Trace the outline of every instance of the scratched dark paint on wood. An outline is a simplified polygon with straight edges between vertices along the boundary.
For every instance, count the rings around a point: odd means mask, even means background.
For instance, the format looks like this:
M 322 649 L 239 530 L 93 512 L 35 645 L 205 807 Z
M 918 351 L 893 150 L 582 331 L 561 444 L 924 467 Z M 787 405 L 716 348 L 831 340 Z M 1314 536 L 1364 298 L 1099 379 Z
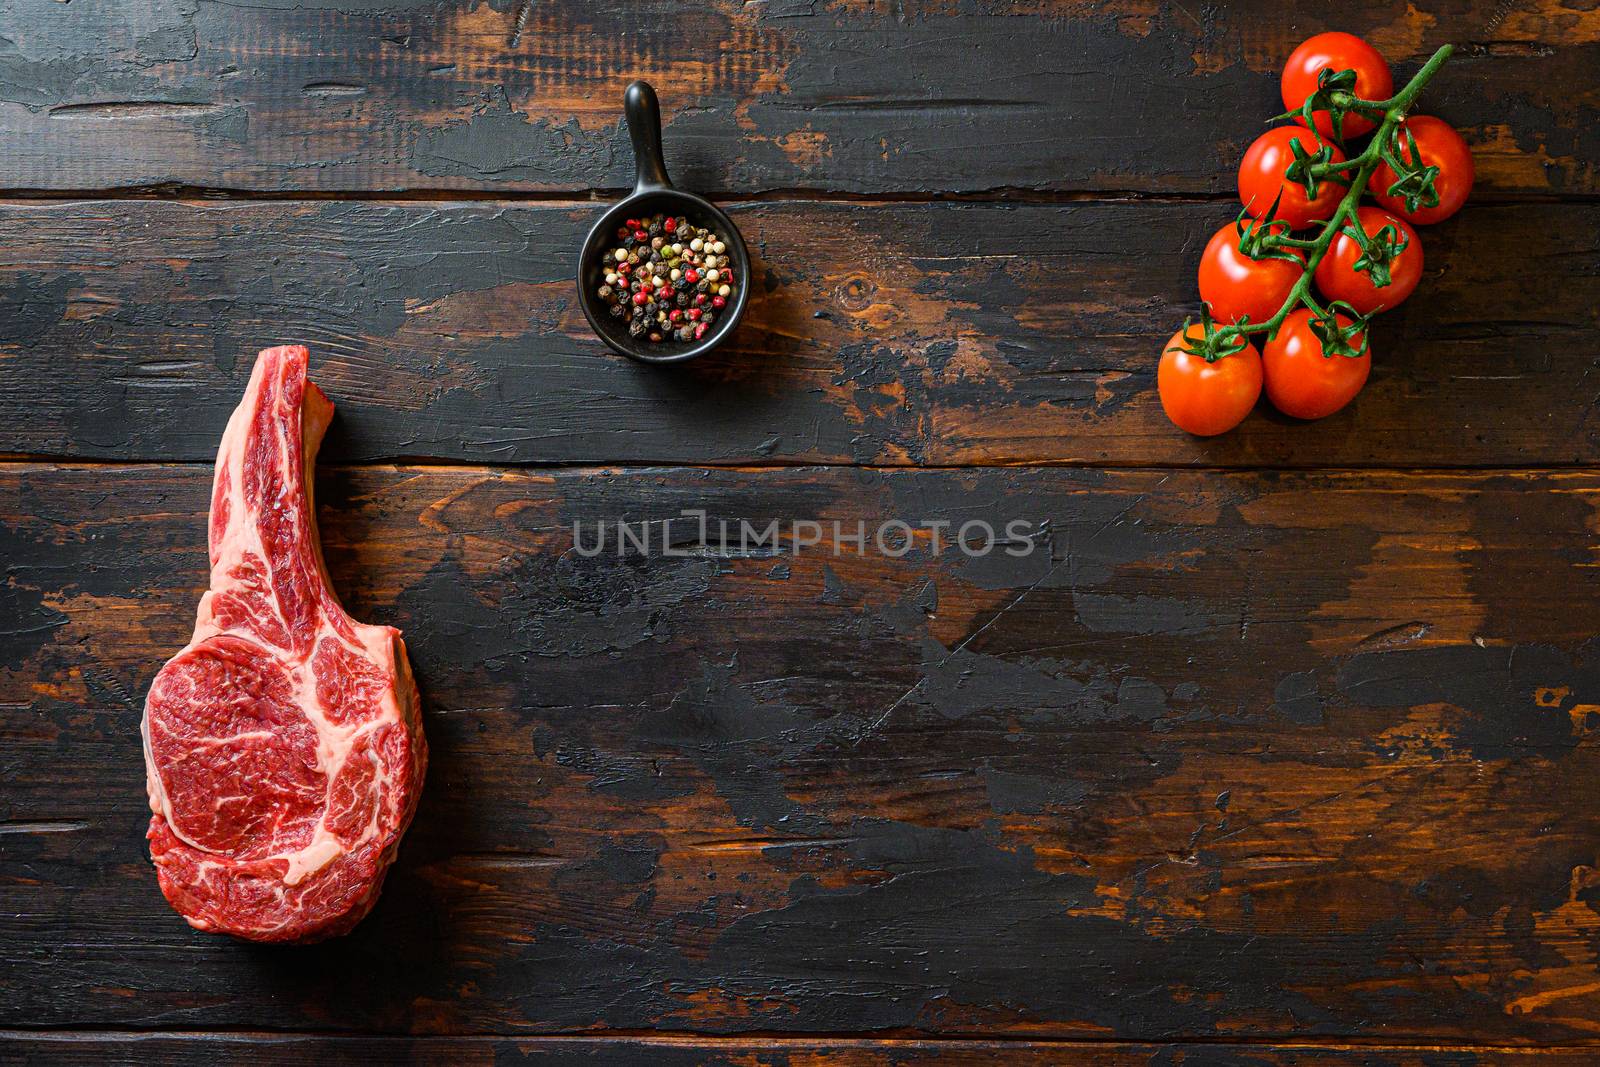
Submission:
M 170 0 L 135 7 L 110 0 L 11 0 L 0 58 L 0 188 L 77 190 L 172 183 L 264 191 L 410 189 L 543 190 L 624 186 L 632 160 L 618 118 L 621 89 L 634 76 L 650 77 L 664 88 L 670 162 L 679 178 L 708 191 L 833 190 L 859 193 L 1114 189 L 1192 193 L 1230 191 L 1240 149 L 1280 107 L 1276 76 L 1286 55 L 1308 34 L 1330 28 L 1366 34 L 1405 75 L 1446 41 L 1465 47 L 1428 92 L 1425 108 L 1463 127 L 1476 152 L 1485 193 L 1592 194 L 1600 187 L 1600 11 L 1579 0 L 1418 0 L 1306 9 L 1269 0 L 1224 5 L 1046 0 L 1021 5 L 925 0 L 893 5 L 795 0 L 595 4 L 577 0 L 457 4 L 415 0 L 269 0 L 248 5 Z
M 303 951 L 268 950 L 190 932 L 162 903 L 144 854 L 138 708 L 152 672 L 184 640 L 203 579 L 207 467 L 11 466 L 0 468 L 7 630 L 0 645 L 0 768 L 5 780 L 0 1026 L 539 1033 L 648 1028 L 710 1032 L 878 1032 L 1273 1041 L 1294 1033 L 1383 1041 L 1588 1042 L 1596 1038 L 1600 807 L 1600 648 L 1593 639 L 1600 476 L 1593 473 L 1194 472 L 995 469 L 976 471 L 327 469 L 318 487 L 330 572 L 354 614 L 403 626 L 425 696 L 434 762 L 420 813 L 376 913 L 349 938 Z M 876 521 L 889 516 L 1028 521 L 1039 551 L 1023 557 L 731 552 L 715 519 Z M 710 512 L 709 544 L 685 523 L 672 528 L 683 557 L 582 558 L 570 549 L 573 519 L 664 520 L 691 506 Z
M 1600 359 L 1600 205 L 1554 204 L 1477 208 L 1426 232 L 1427 284 L 1375 328 L 1373 380 L 1352 408 L 1310 429 L 1262 409 L 1231 436 L 1206 442 L 1172 431 L 1153 391 L 1157 350 L 1195 305 L 1194 272 L 1200 248 L 1232 212 L 1222 205 L 1123 203 L 1047 205 L 761 204 L 736 211 L 759 263 L 755 299 L 737 340 L 725 351 L 675 373 L 612 358 L 589 332 L 571 289 L 572 255 L 595 209 L 588 205 L 274 203 L 213 205 L 104 201 L 0 207 L 9 258 L 0 270 L 0 453 L 115 459 L 209 460 L 259 346 L 284 340 L 309 343 L 315 372 L 344 412 L 325 448 L 332 461 L 415 457 L 491 463 L 824 461 L 905 464 L 1071 461 L 1111 465 L 1559 465 L 1600 461 L 1594 370 Z
M 739 207 L 761 274 L 737 349 L 669 376 L 603 357 L 571 303 L 569 259 L 594 203 L 69 203 L 0 205 L 0 454 L 101 462 L 0 465 L 0 1027 L 5 1062 L 331 1063 L 1349 1065 L 1590 1064 L 1600 1025 L 1597 474 L 1586 471 L 1141 470 L 1104 468 L 1550 467 L 1595 464 L 1600 288 L 1600 10 L 1582 0 L 1339 5 L 953 2 L 435 3 L 430 0 L 0 1 L 0 188 L 29 196 L 72 191 L 583 193 L 629 182 L 621 86 L 642 75 L 662 88 L 673 175 L 697 189 L 768 201 Z M 161 903 L 143 851 L 137 716 L 150 675 L 186 637 L 203 576 L 206 466 L 257 347 L 303 339 L 343 413 L 326 448 L 331 461 L 666 465 L 651 469 L 331 468 L 319 479 L 331 570 L 356 614 L 405 626 L 425 691 L 435 762 L 420 815 L 377 913 L 348 940 L 280 952 L 193 934 Z M 1193 260 L 1227 208 L 1237 154 L 1277 105 L 1276 69 L 1295 42 L 1327 27 L 1364 33 L 1406 73 L 1444 40 L 1464 46 L 1425 97 L 1474 144 L 1481 203 L 1425 235 L 1429 279 L 1377 329 L 1374 380 L 1352 410 L 1308 429 L 1259 413 L 1227 440 L 1200 444 L 1170 431 L 1151 392 L 1154 348 L 1193 307 Z M 688 557 L 581 559 L 564 533 L 573 517 L 666 518 L 695 505 L 736 519 L 1026 518 L 1041 549 L 1029 558 L 737 553 L 687 536 Z M 1085 470 L 691 469 L 681 463 L 1084 464 Z M 992 194 L 986 204 L 785 202 L 785 192 L 920 198 Z M 1069 194 L 1125 191 L 1219 202 L 1078 202 Z
M 0 1049 L 20 1067 L 59 1063 L 77 1056 L 106 1067 L 144 1067 L 155 1062 L 174 1067 L 262 1067 L 287 1063 L 315 1063 L 322 1067 L 375 1064 L 423 1067 L 462 1067 L 569 1064 L 587 1067 L 985 1067 L 1000 1062 L 1025 1067 L 1591 1067 L 1593 1050 L 1568 1049 L 1339 1047 L 1324 1045 L 1136 1045 L 1104 1043 L 803 1039 L 441 1037 L 400 1038 L 220 1033 L 146 1034 L 84 1035 L 0 1034 Z

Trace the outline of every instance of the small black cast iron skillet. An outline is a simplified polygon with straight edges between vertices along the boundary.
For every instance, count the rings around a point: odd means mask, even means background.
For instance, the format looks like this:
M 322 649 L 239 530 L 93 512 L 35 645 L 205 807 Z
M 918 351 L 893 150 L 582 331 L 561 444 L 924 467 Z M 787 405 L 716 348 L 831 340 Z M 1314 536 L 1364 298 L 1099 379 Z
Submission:
M 741 320 L 750 293 L 750 261 L 743 238 L 726 214 L 701 197 L 673 188 L 667 174 L 663 159 L 659 102 L 650 84 L 636 80 L 626 88 L 624 106 L 636 160 L 636 183 L 633 193 L 606 211 L 590 230 L 579 256 L 577 282 L 581 306 L 594 331 L 615 352 L 642 362 L 660 364 L 682 363 L 708 352 L 728 338 Z M 603 251 L 615 243 L 615 233 L 625 220 L 658 213 L 685 216 L 691 223 L 714 230 L 724 242 L 736 278 L 735 291 L 711 328 L 700 341 L 651 343 L 646 339 L 629 337 L 627 318 L 614 318 L 596 292 L 604 282 Z

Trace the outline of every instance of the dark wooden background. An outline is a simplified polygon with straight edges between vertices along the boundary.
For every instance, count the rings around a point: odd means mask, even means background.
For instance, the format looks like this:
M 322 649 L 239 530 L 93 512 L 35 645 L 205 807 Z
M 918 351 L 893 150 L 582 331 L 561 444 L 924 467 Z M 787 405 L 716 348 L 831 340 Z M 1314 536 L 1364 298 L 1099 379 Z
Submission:
M 0 35 L 0 1058 L 7 1062 L 789 1064 L 1349 1065 L 1588 1064 L 1600 1061 L 1600 556 L 1600 12 L 1591 0 L 1419 0 L 1366 4 L 749 0 L 439 4 L 426 0 L 2 0 Z M 307 949 L 263 948 L 193 933 L 162 902 L 147 857 L 138 717 L 151 675 L 186 640 L 205 577 L 204 519 L 212 453 L 258 347 L 309 343 L 315 377 L 340 405 L 317 485 L 330 571 L 355 615 L 404 627 L 424 694 L 434 761 L 419 814 L 376 912 L 349 938 Z M 1237 154 L 1278 106 L 1275 70 L 1302 37 L 1332 27 L 1367 35 L 1406 77 L 1441 42 L 1461 47 L 1424 99 L 1473 143 L 1480 179 L 1470 208 L 1427 232 L 1424 286 L 1376 330 L 1373 381 L 1351 409 L 1310 427 L 1259 412 L 1231 437 L 1202 443 L 1169 427 L 1152 392 L 1157 347 L 1195 306 L 1194 261 L 1211 230 L 1229 217 Z M 735 346 L 669 373 L 612 359 L 586 331 L 570 283 L 579 236 L 632 167 L 619 96 L 636 75 L 658 86 L 674 178 L 729 203 L 758 261 L 753 305 Z M 745 552 L 695 540 L 687 557 L 582 558 L 570 550 L 573 519 L 664 519 L 687 507 L 750 520 L 1025 519 L 1041 549 L 1028 557 Z

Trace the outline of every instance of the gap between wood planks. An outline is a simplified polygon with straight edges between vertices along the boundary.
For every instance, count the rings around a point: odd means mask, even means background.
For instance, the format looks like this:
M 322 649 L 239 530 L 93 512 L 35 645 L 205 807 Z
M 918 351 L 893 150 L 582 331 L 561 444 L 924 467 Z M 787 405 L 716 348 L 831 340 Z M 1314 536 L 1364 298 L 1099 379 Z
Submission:
M 93 200 L 142 200 L 184 202 L 286 202 L 305 201 L 497 203 L 610 203 L 632 193 L 631 187 L 541 190 L 410 187 L 393 189 L 313 190 L 260 190 L 173 183 L 158 185 L 72 189 L 0 188 L 0 200 L 30 203 Z M 1160 193 L 1131 189 L 1057 190 L 1001 186 L 962 192 L 883 191 L 866 193 L 820 188 L 778 188 L 749 192 L 694 190 L 717 203 L 734 204 L 795 201 L 800 202 L 863 204 L 970 203 L 985 204 L 1058 204 L 1088 202 L 1134 202 L 1159 204 L 1234 203 L 1238 199 L 1232 190 L 1209 193 Z M 1559 203 L 1600 204 L 1600 192 L 1503 193 L 1490 191 L 1473 195 L 1469 206 L 1509 206 Z
M 1387 474 L 1418 475 L 1487 472 L 1536 475 L 1600 471 L 1600 462 L 1541 463 L 1535 464 L 1499 463 L 1416 465 L 1332 465 L 1324 463 L 1290 463 L 1223 465 L 1047 459 L 935 464 L 822 461 L 795 458 L 763 461 L 656 461 L 595 459 L 504 463 L 475 463 L 424 457 L 397 456 L 358 462 L 338 461 L 317 464 L 317 472 L 384 469 L 489 472 L 534 471 L 564 473 L 591 471 L 630 472 L 711 470 L 735 473 L 756 473 L 792 470 L 854 470 L 893 473 L 925 473 L 1043 469 L 1139 471 L 1171 471 L 1223 474 L 1245 474 L 1266 472 Z M 214 460 L 95 457 L 46 453 L 0 453 L 0 467 L 51 467 L 63 469 L 92 469 L 153 467 L 214 469 Z
M 1042 1051 L 1101 1050 L 1201 1046 L 1249 1051 L 1452 1053 L 1509 1055 L 1592 1054 L 1600 1043 L 1514 1045 L 1462 1042 L 1417 1042 L 1294 1034 L 1281 1037 L 1259 1036 L 1244 1040 L 1221 1036 L 1150 1039 L 1093 1036 L 1055 1037 L 956 1032 L 935 1036 L 905 1031 L 884 1031 L 871 1035 L 853 1032 L 791 1032 L 755 1030 L 737 1035 L 703 1033 L 689 1030 L 619 1030 L 544 1033 L 523 1031 L 417 1035 L 360 1031 L 266 1030 L 250 1028 L 195 1030 L 143 1029 L 83 1029 L 43 1027 L 0 1029 L 0 1041 L 34 1041 L 79 1042 L 168 1040 L 265 1042 L 299 1039 L 362 1044 L 494 1043 L 502 1041 L 575 1047 L 630 1043 L 680 1047 L 731 1048 L 765 1046 L 775 1050 L 858 1049 L 974 1051 L 1000 1046 L 1016 1052 L 1034 1048 Z

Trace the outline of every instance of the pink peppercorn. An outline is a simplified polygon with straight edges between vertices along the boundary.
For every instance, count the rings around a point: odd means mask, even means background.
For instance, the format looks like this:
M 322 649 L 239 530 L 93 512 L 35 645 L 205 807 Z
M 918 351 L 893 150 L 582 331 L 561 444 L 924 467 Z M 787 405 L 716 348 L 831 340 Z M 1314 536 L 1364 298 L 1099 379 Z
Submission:
M 650 296 L 643 290 L 635 293 L 633 297 L 633 304 L 641 306 L 648 302 Z
M 726 299 L 719 295 L 714 297 L 711 301 L 713 308 L 720 310 L 726 306 Z

